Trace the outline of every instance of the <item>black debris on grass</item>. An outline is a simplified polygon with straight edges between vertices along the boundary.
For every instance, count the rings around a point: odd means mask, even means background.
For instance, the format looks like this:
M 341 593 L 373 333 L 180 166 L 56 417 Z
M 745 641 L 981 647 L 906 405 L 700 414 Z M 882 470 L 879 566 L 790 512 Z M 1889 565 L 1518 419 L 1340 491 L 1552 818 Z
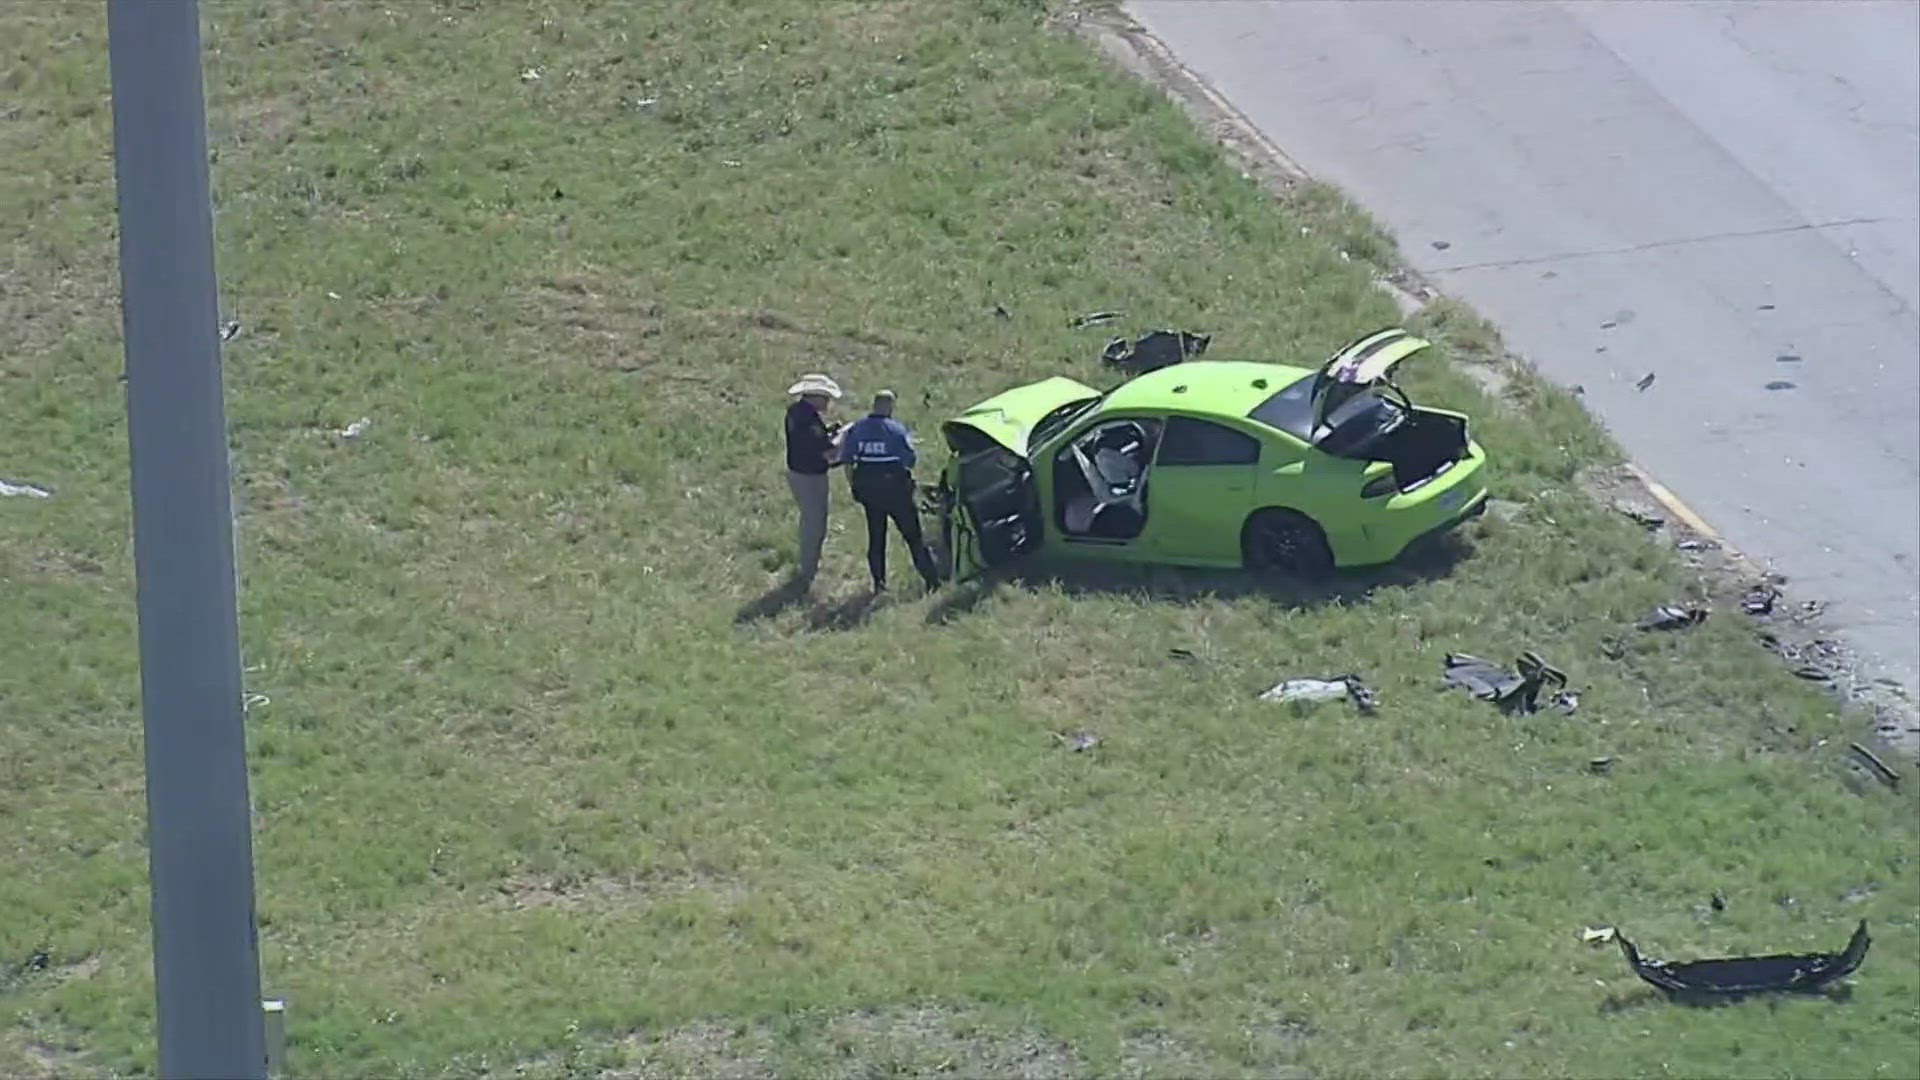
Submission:
M 1534 713 L 1538 710 L 1540 692 L 1549 685 L 1564 688 L 1568 679 L 1565 673 L 1544 660 L 1538 653 L 1528 650 L 1517 659 L 1517 672 L 1510 672 L 1490 661 L 1465 654 L 1449 653 L 1444 657 L 1443 682 L 1446 687 L 1464 689 L 1475 697 L 1493 703 L 1504 712 Z
M 1130 343 L 1124 338 L 1114 338 L 1103 350 L 1101 360 L 1107 366 L 1137 376 L 1202 355 L 1210 344 L 1211 336 L 1184 331 L 1155 330 Z
M 1837 953 L 1773 954 L 1760 956 L 1707 959 L 1684 963 L 1645 959 L 1624 934 L 1615 934 L 1628 964 L 1641 979 L 1671 995 L 1738 995 L 1766 992 L 1815 992 L 1855 972 L 1863 961 L 1870 943 L 1865 920 L 1861 920 L 1844 950 Z

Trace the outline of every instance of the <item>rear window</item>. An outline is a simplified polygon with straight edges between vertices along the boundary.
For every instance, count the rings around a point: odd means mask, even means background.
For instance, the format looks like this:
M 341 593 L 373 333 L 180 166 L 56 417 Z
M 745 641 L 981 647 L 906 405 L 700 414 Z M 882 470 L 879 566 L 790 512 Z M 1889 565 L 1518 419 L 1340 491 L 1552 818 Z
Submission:
M 1249 412 L 1248 418 L 1285 432 L 1306 443 L 1311 443 L 1312 407 L 1312 390 L 1315 380 L 1312 376 L 1304 376 L 1268 398 Z

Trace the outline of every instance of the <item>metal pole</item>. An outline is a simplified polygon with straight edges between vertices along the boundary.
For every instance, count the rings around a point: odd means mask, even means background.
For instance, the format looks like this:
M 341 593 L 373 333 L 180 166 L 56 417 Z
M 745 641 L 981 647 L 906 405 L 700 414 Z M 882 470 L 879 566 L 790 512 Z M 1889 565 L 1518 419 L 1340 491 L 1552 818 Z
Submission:
M 258 1080 L 266 1075 L 265 1045 L 257 948 L 227 441 L 223 404 L 197 0 L 108 0 L 108 15 L 141 669 L 160 1075 L 171 1080 Z

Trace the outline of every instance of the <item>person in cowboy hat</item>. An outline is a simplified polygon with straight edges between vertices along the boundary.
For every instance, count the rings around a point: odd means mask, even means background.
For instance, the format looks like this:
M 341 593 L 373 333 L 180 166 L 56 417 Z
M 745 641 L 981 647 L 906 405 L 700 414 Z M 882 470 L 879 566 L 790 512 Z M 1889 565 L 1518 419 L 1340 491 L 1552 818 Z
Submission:
M 788 407 L 785 419 L 786 453 L 789 484 L 800 513 L 797 578 L 802 585 L 811 586 L 817 571 L 827 529 L 829 509 L 829 470 L 839 464 L 838 424 L 829 425 L 823 414 L 832 401 L 843 396 L 840 387 L 824 373 L 806 373 L 786 391 L 797 399 Z

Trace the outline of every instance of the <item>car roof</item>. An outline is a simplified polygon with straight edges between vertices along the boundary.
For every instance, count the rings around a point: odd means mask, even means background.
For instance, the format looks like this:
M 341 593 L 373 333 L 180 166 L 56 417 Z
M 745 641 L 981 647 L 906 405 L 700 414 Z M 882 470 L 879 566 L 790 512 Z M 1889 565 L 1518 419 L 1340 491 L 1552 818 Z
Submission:
M 1101 411 L 1171 409 L 1243 418 L 1269 397 L 1315 372 L 1308 369 L 1275 363 L 1237 360 L 1193 360 L 1167 366 L 1142 375 L 1112 390 Z

